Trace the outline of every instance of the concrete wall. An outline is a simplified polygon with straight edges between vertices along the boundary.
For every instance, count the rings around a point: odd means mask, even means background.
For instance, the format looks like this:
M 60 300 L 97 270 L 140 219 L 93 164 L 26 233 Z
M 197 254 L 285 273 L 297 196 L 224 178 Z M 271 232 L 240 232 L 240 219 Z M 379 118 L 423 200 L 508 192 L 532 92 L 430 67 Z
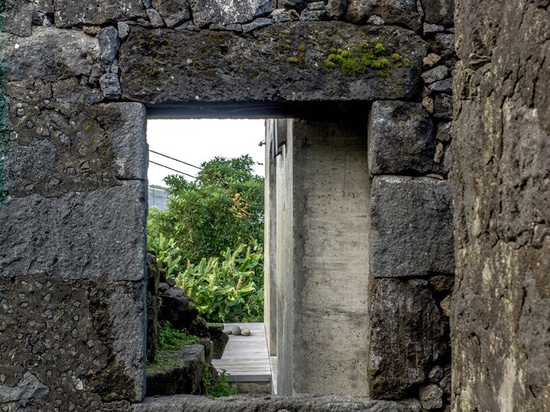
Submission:
M 368 332 L 368 273 L 369 177 L 367 172 L 366 127 L 355 129 L 341 124 L 291 120 L 287 122 L 286 142 L 275 160 L 277 165 L 276 176 L 276 205 L 269 205 L 277 210 L 277 262 L 275 270 L 279 321 L 278 350 L 278 385 L 280 394 L 317 393 L 368 395 L 366 368 Z

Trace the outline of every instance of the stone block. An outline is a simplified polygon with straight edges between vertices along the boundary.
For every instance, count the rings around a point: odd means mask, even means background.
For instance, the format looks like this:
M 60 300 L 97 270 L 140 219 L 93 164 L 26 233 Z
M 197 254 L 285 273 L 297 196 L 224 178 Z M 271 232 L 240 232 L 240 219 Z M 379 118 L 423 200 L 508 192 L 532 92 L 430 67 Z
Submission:
M 120 45 L 120 41 L 118 35 L 117 29 L 111 26 L 99 30 L 97 37 L 100 49 L 100 57 L 102 62 L 107 65 L 111 64 L 116 59 L 117 55 Z
M 425 111 L 420 103 L 393 101 L 378 101 L 373 103 L 369 117 L 368 142 L 369 147 L 368 152 L 370 174 L 388 174 L 427 173 L 432 170 L 436 142 L 433 135 L 433 125 L 429 114 Z
M 194 23 L 200 27 L 204 27 L 210 24 L 220 24 L 224 25 L 231 24 L 247 23 L 251 22 L 254 18 L 269 15 L 276 7 L 276 0 L 247 0 L 228 3 L 215 0 L 191 0 L 190 2 Z
M 422 60 L 426 53 L 426 43 L 410 31 L 394 27 L 362 27 L 342 22 L 318 22 L 314 24 L 301 21 L 285 23 L 285 31 L 275 24 L 260 28 L 251 23 L 255 29 L 253 37 L 238 35 L 228 31 L 148 30 L 135 26 L 121 48 L 119 62 L 123 98 L 153 105 L 163 104 L 191 103 L 196 106 L 202 103 L 217 102 L 248 103 L 261 102 L 265 103 L 351 101 L 369 101 L 387 99 L 407 99 L 413 97 L 419 89 Z M 346 72 L 335 64 L 326 66 L 331 47 L 365 53 L 363 45 L 367 43 L 373 46 L 378 42 L 385 44 L 388 57 L 395 52 L 410 60 L 410 67 L 393 63 L 382 76 L 374 69 L 366 67 L 355 73 Z M 272 23 L 271 19 L 260 18 L 255 21 Z M 163 71 L 159 71 L 159 62 L 163 62 Z
M 10 37 L 6 34 L 0 33 L 0 43 L 2 43 L 2 50 L 0 54 L 0 63 L 4 70 L 5 80 L 18 81 L 30 78 L 37 78 L 45 80 L 58 80 L 73 76 L 89 76 L 94 62 L 99 56 L 100 51 L 98 40 L 85 34 L 81 31 L 73 30 L 60 30 L 53 28 L 34 27 L 32 36 L 21 38 Z
M 146 16 L 145 8 L 141 0 L 98 0 L 93 2 L 66 0 L 53 0 L 55 12 L 55 24 L 57 27 L 64 28 L 83 24 L 88 25 L 95 25 L 99 26 L 109 22 L 120 20 L 131 20 Z
M 371 195 L 372 200 L 371 259 L 371 274 L 375 277 L 418 277 L 443 274 L 453 274 L 455 269 L 452 210 L 452 193 L 450 185 L 445 181 L 424 177 L 417 178 L 398 176 L 374 176 Z
M 434 298 L 427 281 L 423 280 L 375 279 L 372 289 L 370 327 L 371 332 L 368 370 L 369 376 L 370 397 L 377 399 L 399 399 L 426 380 L 427 375 L 436 362 L 450 355 L 449 327 L 447 318 L 443 315 Z
M 123 410 L 123 402 L 140 402 L 144 396 L 145 371 L 144 354 L 144 282 L 117 282 L 107 275 L 94 279 L 67 280 L 45 274 L 29 275 L 19 274 L 13 278 L 0 277 L 0 330 L 2 341 L 0 348 L 0 367 L 2 371 L 2 383 L 0 387 L 0 399 L 15 410 L 24 407 L 34 410 L 53 410 L 54 406 L 60 410 Z
M 348 0 L 348 6 L 345 18 L 346 20 L 356 24 L 365 23 L 371 15 L 376 15 L 382 18 L 386 24 L 401 26 L 416 32 L 422 27 L 422 21 L 421 16 L 418 10 L 416 0 L 404 0 L 400 1 L 384 0 Z
M 453 26 L 454 22 L 454 0 L 420 0 L 424 12 L 425 18 L 425 22 L 430 24 L 434 24 L 441 25 L 448 27 Z
M 48 198 L 35 194 L 21 198 L 7 199 L 0 209 L 0 277 L 12 277 L 22 274 L 46 274 L 60 278 L 75 279 L 96 278 L 106 274 L 117 280 L 142 281 L 145 277 L 145 239 L 147 186 L 144 181 L 125 181 L 119 186 L 109 187 L 90 192 L 77 192 L 64 194 L 58 197 Z
M 177 26 L 190 19 L 191 17 L 189 5 L 186 0 L 153 0 L 152 3 L 153 8 L 156 9 L 164 21 L 167 27 L 172 28 Z
M 32 31 L 32 20 L 34 8 L 34 4 L 32 2 L 22 1 L 10 1 L 4 8 L 4 2 L 2 2 L 0 9 L 0 26 L 3 32 L 10 33 L 22 37 L 31 35 Z

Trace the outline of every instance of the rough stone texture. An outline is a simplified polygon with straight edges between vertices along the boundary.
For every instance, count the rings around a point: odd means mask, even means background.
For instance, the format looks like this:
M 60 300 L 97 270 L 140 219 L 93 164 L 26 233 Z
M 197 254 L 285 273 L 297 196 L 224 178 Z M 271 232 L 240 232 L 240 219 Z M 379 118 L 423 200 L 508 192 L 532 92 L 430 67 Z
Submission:
M 371 174 L 395 174 L 426 173 L 432 170 L 435 147 L 435 142 L 432 121 L 420 103 L 393 101 L 378 101 L 373 103 L 369 116 L 368 143 L 369 170 Z
M 185 21 L 190 19 L 191 15 L 189 5 L 186 0 L 153 0 L 152 5 L 158 12 L 163 19 L 167 27 L 172 28 L 177 26 Z
M 424 41 L 409 32 L 398 28 L 376 27 L 360 27 L 340 22 L 294 22 L 285 24 L 284 31 L 278 24 L 254 31 L 254 38 L 238 36 L 229 32 L 194 32 L 152 31 L 134 27 L 128 39 L 122 46 L 120 61 L 122 90 L 125 98 L 151 104 L 224 101 L 243 102 L 274 102 L 390 99 L 409 98 L 417 92 L 422 60 L 426 53 Z M 410 68 L 391 66 L 388 77 L 380 76 L 373 70 L 361 75 L 344 75 L 338 68 L 330 69 L 324 66 L 331 47 L 360 50 L 360 44 L 367 42 L 374 44 L 378 41 L 391 46 L 411 61 Z M 187 87 L 174 87 L 184 83 Z
M 374 176 L 372 187 L 371 274 L 375 277 L 419 277 L 440 274 L 453 274 L 455 269 L 452 217 L 452 192 L 449 184 L 445 181 L 425 177 L 417 178 L 398 176 Z
M 422 408 L 417 400 L 405 400 L 398 402 L 374 400 L 359 397 L 319 396 L 298 395 L 294 396 L 246 396 L 240 395 L 216 399 L 194 396 L 187 396 L 181 395 L 171 397 L 147 398 L 143 403 L 134 405 L 132 411 L 137 412 L 174 412 L 178 411 L 195 412 L 211 411 L 240 412 L 252 412 L 256 411 L 269 412 L 278 412 L 299 410 L 301 412 L 382 412 L 388 411 L 397 412 L 421 412 Z
M 438 385 L 432 384 L 421 387 L 419 391 L 419 398 L 422 405 L 423 409 L 427 410 L 431 410 L 440 409 L 443 405 L 443 401 L 442 399 L 443 395 L 443 391 Z
M 158 354 L 157 361 L 161 365 L 169 365 L 167 366 L 156 366 L 148 367 L 147 378 L 147 396 L 157 396 L 181 394 L 201 394 L 202 390 L 202 381 L 203 371 L 205 367 L 205 347 L 201 344 L 192 344 L 184 347 L 177 351 L 163 352 Z
M 419 31 L 422 26 L 421 16 L 417 8 L 417 4 L 416 0 L 403 0 L 399 1 L 387 0 L 348 0 L 348 8 L 345 16 L 346 20 L 355 23 L 365 23 L 371 15 L 375 15 L 380 17 L 388 24 L 401 26 L 414 31 Z
M 4 33 L 0 33 L 0 42 L 2 46 L 0 53 L 0 63 L 3 67 L 6 80 L 15 81 L 24 80 L 31 77 L 46 80 L 61 80 L 72 76 L 89 75 L 91 71 L 93 60 L 98 58 L 100 50 L 97 39 L 86 35 L 79 31 L 62 30 L 51 28 L 34 27 L 32 36 L 20 38 L 10 38 Z
M 452 307 L 453 367 L 454 411 L 489 410 L 550 410 L 550 317 L 548 311 L 550 300 L 550 284 L 548 274 L 550 263 L 550 108 L 548 88 L 550 81 L 548 36 L 550 25 L 548 2 L 482 1 L 459 0 L 457 4 L 457 51 L 460 61 L 455 79 L 456 106 L 455 110 L 452 181 L 455 198 L 457 277 Z
M 118 20 L 129 20 L 146 16 L 145 8 L 141 0 L 97 0 L 92 2 L 88 1 L 60 0 L 53 0 L 53 6 L 55 10 L 55 23 L 56 27 L 63 28 L 84 24 L 91 25 L 101 25 Z
M 10 1 L 0 11 L 0 26 L 3 32 L 10 33 L 19 36 L 30 36 L 32 32 L 33 5 L 32 2 L 24 1 Z
M 447 318 L 443 315 L 428 286 L 428 282 L 424 280 L 376 279 L 372 288 L 370 325 L 371 329 L 369 363 L 370 397 L 381 399 L 399 399 L 410 393 L 420 384 L 425 381 L 428 373 L 436 362 L 449 357 L 450 353 L 449 330 Z
M 237 2 L 222 2 L 214 0 L 190 0 L 191 7 L 194 23 L 199 27 L 204 27 L 210 24 L 215 23 L 223 25 L 241 23 L 247 23 L 254 19 L 254 18 L 270 14 L 276 7 L 276 0 L 244 0 Z
M 128 401 L 138 401 L 143 397 L 144 373 L 144 356 L 142 343 L 144 328 L 142 297 L 144 287 L 142 282 L 117 282 L 107 274 L 95 279 L 63 280 L 46 274 L 20 275 L 14 278 L 0 277 L 0 329 L 3 343 L 0 347 L 0 366 L 2 381 L 0 388 L 0 398 L 8 408 L 28 407 L 30 411 L 39 409 L 37 402 L 64 410 L 125 410 Z M 9 341 L 16 345 L 6 345 Z
M 49 274 L 63 278 L 78 279 L 97 278 L 107 273 L 117 280 L 129 280 L 140 281 L 144 279 L 145 246 L 145 217 L 147 188 L 142 182 L 126 182 L 121 186 L 101 189 L 92 192 L 70 193 L 52 198 L 46 198 L 38 194 L 33 194 L 22 198 L 8 199 L 0 209 L 0 237 L 2 241 L 0 252 L 0 276 L 6 278 L 12 277 L 22 274 Z M 120 206 L 121 202 L 127 206 L 123 210 Z
M 423 10 L 425 18 L 425 22 L 430 24 L 434 24 L 441 25 L 448 27 L 454 25 L 454 0 L 420 0 Z

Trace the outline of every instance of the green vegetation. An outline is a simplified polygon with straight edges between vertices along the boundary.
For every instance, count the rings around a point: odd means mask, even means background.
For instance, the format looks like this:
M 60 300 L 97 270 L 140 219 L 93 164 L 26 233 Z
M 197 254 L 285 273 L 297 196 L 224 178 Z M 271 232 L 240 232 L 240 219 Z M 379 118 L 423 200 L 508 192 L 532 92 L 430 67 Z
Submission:
M 376 71 L 379 76 L 384 77 L 389 76 L 392 65 L 396 67 L 409 67 L 410 61 L 395 52 L 391 52 L 392 44 L 385 46 L 382 43 L 378 42 L 372 47 L 367 43 L 360 44 L 358 48 L 353 50 L 344 50 L 340 48 L 330 48 L 330 53 L 324 63 L 326 68 L 333 69 L 339 68 L 346 76 L 351 76 L 363 74 L 370 70 Z
M 168 276 L 176 279 L 177 285 L 183 288 L 195 301 L 201 316 L 211 322 L 246 321 L 261 321 L 263 317 L 263 233 L 264 211 L 263 178 L 252 174 L 253 161 L 248 155 L 233 159 L 216 158 L 203 164 L 195 182 L 189 182 L 178 176 L 170 176 L 165 179 L 171 195 L 166 212 L 153 208 L 149 211 L 148 230 L 148 248 L 156 254 L 159 267 L 165 270 Z
M 237 390 L 236 385 L 230 385 L 227 379 L 226 371 L 221 371 L 218 376 L 217 383 L 213 376 L 213 367 L 209 364 L 205 364 L 203 371 L 203 383 L 205 391 L 205 395 L 213 398 L 217 398 L 225 396 L 231 396 L 236 394 Z
M 218 257 L 207 259 L 203 258 L 199 264 L 195 265 L 189 263 L 184 271 L 179 273 L 176 277 L 176 285 L 182 288 L 193 298 L 201 316 L 210 322 L 263 322 L 263 305 L 264 301 L 263 284 L 263 255 L 259 250 L 255 251 L 249 246 L 241 245 L 232 253 L 229 248 Z
M 162 351 L 169 351 L 178 350 L 184 346 L 196 343 L 200 343 L 200 338 L 196 336 L 191 335 L 185 330 L 180 330 L 174 329 L 168 321 L 161 321 L 159 324 L 159 349 Z

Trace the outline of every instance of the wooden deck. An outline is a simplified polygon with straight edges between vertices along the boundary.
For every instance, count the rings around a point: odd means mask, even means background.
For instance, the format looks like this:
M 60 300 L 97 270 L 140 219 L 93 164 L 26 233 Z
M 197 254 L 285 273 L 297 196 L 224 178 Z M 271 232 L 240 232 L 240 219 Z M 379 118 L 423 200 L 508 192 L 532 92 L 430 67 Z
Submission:
M 251 336 L 233 335 L 229 335 L 229 341 L 221 359 L 214 359 L 212 362 L 215 368 L 219 371 L 225 370 L 228 377 L 228 382 L 239 383 L 247 383 L 270 384 L 272 379 L 270 360 L 268 352 L 265 331 L 263 323 L 241 323 L 237 324 L 225 324 L 224 329 L 230 329 L 235 325 L 251 330 Z

